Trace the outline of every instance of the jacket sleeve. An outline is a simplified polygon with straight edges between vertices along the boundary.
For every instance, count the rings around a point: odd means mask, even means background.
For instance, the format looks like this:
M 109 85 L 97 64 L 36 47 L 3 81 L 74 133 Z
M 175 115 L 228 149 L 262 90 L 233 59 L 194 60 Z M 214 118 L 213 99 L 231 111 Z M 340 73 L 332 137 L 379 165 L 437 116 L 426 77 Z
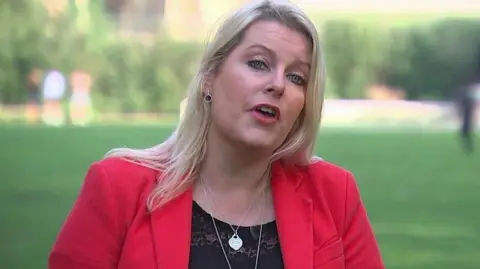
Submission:
M 89 168 L 79 194 L 59 233 L 55 243 L 48 258 L 48 268 L 51 269 L 108 269 L 117 267 L 118 260 L 121 249 L 122 239 L 119 209 L 118 200 L 109 183 L 106 173 L 100 163 L 94 163 Z
M 385 269 L 379 248 L 363 202 L 361 198 L 358 186 L 352 175 L 349 173 L 347 177 L 346 198 L 346 208 L 345 225 L 342 238 L 344 245 L 345 260 L 346 264 L 346 269 Z

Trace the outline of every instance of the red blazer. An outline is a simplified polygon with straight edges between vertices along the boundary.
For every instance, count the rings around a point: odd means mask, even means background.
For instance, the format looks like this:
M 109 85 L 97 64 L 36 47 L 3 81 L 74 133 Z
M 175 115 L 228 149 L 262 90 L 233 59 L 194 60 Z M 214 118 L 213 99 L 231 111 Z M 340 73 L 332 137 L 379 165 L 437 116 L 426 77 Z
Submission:
M 146 207 L 146 199 L 154 186 L 158 172 L 126 161 L 111 158 L 94 163 L 89 169 L 79 195 L 57 238 L 48 259 L 49 269 L 188 269 L 191 228 L 192 202 L 192 189 L 187 191 L 152 213 L 148 213 Z M 278 161 L 272 166 L 272 187 L 279 237 L 286 269 L 384 269 L 379 249 L 356 184 L 351 174 L 347 171 L 324 161 L 320 161 L 305 167 L 291 166 Z

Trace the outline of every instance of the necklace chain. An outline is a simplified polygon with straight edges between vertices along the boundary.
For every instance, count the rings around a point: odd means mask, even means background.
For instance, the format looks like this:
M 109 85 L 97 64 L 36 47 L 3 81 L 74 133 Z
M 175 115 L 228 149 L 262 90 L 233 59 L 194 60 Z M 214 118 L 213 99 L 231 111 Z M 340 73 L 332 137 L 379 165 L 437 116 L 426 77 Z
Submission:
M 238 231 L 239 229 L 243 224 L 246 218 L 252 209 L 257 199 L 254 199 L 254 202 L 251 203 L 246 211 L 243 216 L 239 224 L 235 229 L 229 222 L 228 224 L 232 230 L 234 234 L 232 235 L 238 237 Z M 210 194 L 212 199 L 217 207 L 220 205 L 216 199 L 211 189 L 205 182 L 202 177 L 200 177 L 201 181 L 204 186 L 204 188 L 206 188 Z M 226 218 L 224 212 L 221 210 L 219 210 L 219 212 L 225 220 Z
M 257 251 L 256 255 L 255 266 L 254 268 L 257 269 L 258 265 L 259 256 L 262 237 L 263 227 L 264 212 L 265 208 L 266 200 L 265 194 L 264 196 L 262 208 L 261 220 L 259 236 L 257 247 Z M 209 203 L 209 214 L 211 217 L 218 240 L 223 253 L 229 268 L 230 269 L 232 269 L 232 267 L 229 260 L 221 239 L 215 220 L 212 213 L 211 203 Z M 203 186 L 204 194 L 206 199 L 208 200 L 207 189 L 206 184 L 202 184 Z M 232 225 L 229 224 L 232 229 L 233 229 Z M 238 226 L 237 228 L 237 229 L 241 226 Z M 237 233 L 234 230 L 235 234 Z M 203 181 L 202 177 L 201 180 Z

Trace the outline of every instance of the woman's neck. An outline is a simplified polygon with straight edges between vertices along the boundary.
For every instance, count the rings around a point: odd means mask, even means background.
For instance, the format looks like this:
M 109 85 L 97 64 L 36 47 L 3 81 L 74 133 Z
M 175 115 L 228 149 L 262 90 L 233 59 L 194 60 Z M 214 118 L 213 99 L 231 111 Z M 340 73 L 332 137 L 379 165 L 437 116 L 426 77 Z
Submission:
M 271 192 L 269 188 L 270 180 L 270 170 L 269 159 L 249 158 L 239 158 L 238 154 L 227 152 L 225 147 L 216 147 L 216 150 L 209 150 L 205 159 L 199 172 L 200 179 L 196 183 L 194 189 L 194 199 L 200 206 L 212 214 L 216 218 L 233 225 L 238 225 L 251 226 L 274 220 L 274 213 Z
M 200 177 L 195 183 L 193 196 L 196 202 L 203 208 L 211 212 L 216 217 L 229 223 L 239 225 L 257 225 L 262 220 L 274 220 L 274 215 L 273 204 L 269 187 L 270 181 L 270 156 L 272 155 L 265 150 L 254 149 L 243 146 L 238 146 L 238 142 L 232 141 L 228 141 L 223 137 L 214 132 L 209 132 L 206 155 L 198 172 Z
M 240 152 L 227 145 L 212 145 L 212 148 L 209 148 L 201 167 L 200 175 L 205 182 L 213 189 L 218 189 L 219 191 L 238 190 L 243 190 L 252 191 L 263 186 L 269 175 L 270 161 L 268 157 L 256 156 L 251 153 Z

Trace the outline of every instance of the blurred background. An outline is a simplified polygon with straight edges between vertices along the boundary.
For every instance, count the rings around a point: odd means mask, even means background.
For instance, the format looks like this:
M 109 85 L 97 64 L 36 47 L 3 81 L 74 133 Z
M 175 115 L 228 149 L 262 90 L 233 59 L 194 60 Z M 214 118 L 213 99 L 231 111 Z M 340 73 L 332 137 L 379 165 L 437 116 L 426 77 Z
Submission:
M 322 39 L 327 65 L 327 82 L 323 121 L 316 152 L 328 161 L 344 166 L 355 174 L 382 250 L 387 268 L 400 269 L 480 269 L 480 153 L 473 147 L 480 145 L 480 137 L 474 134 L 480 125 L 480 80 L 480 1 L 456 0 L 377 1 L 373 0 L 299 0 L 294 2 L 301 6 L 314 20 Z M 239 0 L 0 0 L 0 267 L 11 269 L 46 268 L 46 259 L 56 235 L 75 199 L 88 166 L 113 147 L 147 147 L 160 142 L 171 132 L 180 118 L 185 92 L 206 42 L 224 15 L 247 1 Z

